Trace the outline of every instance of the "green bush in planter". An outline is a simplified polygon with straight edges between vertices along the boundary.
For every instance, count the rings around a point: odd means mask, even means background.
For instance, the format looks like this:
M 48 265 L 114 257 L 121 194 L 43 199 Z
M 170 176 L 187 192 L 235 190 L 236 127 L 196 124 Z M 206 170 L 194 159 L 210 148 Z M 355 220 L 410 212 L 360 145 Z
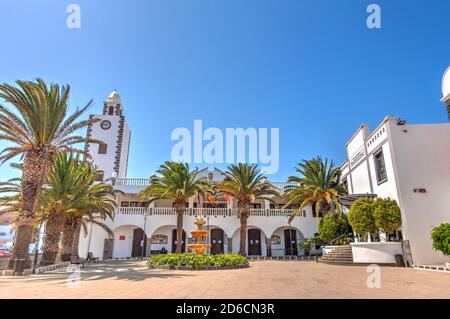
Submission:
M 388 198 L 386 199 L 377 199 L 375 202 L 375 206 L 373 212 L 374 219 L 376 227 L 382 230 L 386 235 L 386 240 L 389 241 L 389 235 L 394 233 L 401 225 L 401 212 L 399 207 L 396 201 Z
M 209 255 L 207 254 L 198 256 L 194 254 L 188 253 L 182 254 L 165 254 L 154 256 L 149 258 L 147 264 L 150 266 L 159 266 L 163 265 L 174 266 L 184 266 L 192 269 L 197 268 L 204 266 L 227 266 L 248 265 L 248 261 L 246 257 L 240 255 L 234 254 L 227 254 Z
M 431 236 L 433 243 L 433 248 L 438 251 L 442 252 L 445 256 L 450 256 L 450 224 L 449 223 L 445 223 L 433 228 Z
M 340 236 L 346 233 L 351 233 L 352 230 L 348 222 L 347 216 L 343 213 L 339 213 L 337 214 L 326 214 L 320 222 L 318 229 L 318 233 L 320 238 L 324 243 L 328 243 Z M 344 239 L 344 244 L 348 243 Z
M 353 230 L 357 233 L 364 236 L 366 238 L 367 233 L 373 234 L 376 233 L 377 227 L 376 229 L 375 220 L 373 214 L 376 204 L 374 199 L 368 198 L 358 198 L 352 205 L 349 212 L 348 217 L 349 222 Z

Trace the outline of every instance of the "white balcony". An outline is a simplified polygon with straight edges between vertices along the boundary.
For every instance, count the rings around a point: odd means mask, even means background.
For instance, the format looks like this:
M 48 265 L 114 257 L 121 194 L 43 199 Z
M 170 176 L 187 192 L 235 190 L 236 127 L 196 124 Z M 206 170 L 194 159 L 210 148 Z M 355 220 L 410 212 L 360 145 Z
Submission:
M 175 208 L 169 207 L 118 207 L 115 214 L 128 215 L 176 215 Z M 229 209 L 227 208 L 186 208 L 185 215 L 190 216 L 202 215 L 205 216 L 214 216 L 212 217 L 223 216 L 223 217 L 232 216 L 237 217 L 238 209 L 236 208 Z M 288 217 L 294 213 L 295 209 L 250 209 L 250 216 L 271 217 L 277 217 L 281 216 Z M 302 218 L 307 217 L 302 214 L 298 214 L 297 216 Z
M 112 180 L 112 184 L 117 188 L 125 192 L 130 191 L 134 191 L 142 189 L 149 185 L 151 179 L 145 178 L 117 178 Z M 299 186 L 295 183 L 279 182 L 271 182 L 272 185 L 280 191 L 283 192 L 290 187 Z

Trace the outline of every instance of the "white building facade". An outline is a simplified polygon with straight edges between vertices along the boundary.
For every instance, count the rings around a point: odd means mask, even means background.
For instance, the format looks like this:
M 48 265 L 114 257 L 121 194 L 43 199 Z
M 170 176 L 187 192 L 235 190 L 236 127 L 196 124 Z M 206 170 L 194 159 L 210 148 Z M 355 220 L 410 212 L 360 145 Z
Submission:
M 430 239 L 432 228 L 442 223 L 450 223 L 450 124 L 409 124 L 391 116 L 384 119 L 382 123 L 371 133 L 366 125 L 362 125 L 354 134 L 346 145 L 347 161 L 341 166 L 343 174 L 342 179 L 348 186 L 349 194 L 374 194 L 381 198 L 388 198 L 395 199 L 400 205 L 402 217 L 402 226 L 401 231 L 404 239 L 409 240 L 413 260 L 413 264 L 438 264 L 448 261 L 442 254 L 433 250 L 432 243 Z
M 122 192 L 119 196 L 114 219 L 105 221 L 106 225 L 113 231 L 114 236 L 110 237 L 105 230 L 95 225 L 85 234 L 80 234 L 80 256 L 85 256 L 89 251 L 101 259 L 136 257 L 148 256 L 161 251 L 174 252 L 176 245 L 176 214 L 172 201 L 164 199 L 155 200 L 150 203 L 139 198 L 139 192 L 148 185 L 149 179 L 126 178 L 128 153 L 131 134 L 123 113 L 123 106 L 119 95 L 115 90 L 108 98 L 104 105 L 103 115 L 91 115 L 101 120 L 88 128 L 88 136 L 103 141 L 103 145 L 92 144 L 85 146 L 93 161 L 103 173 L 103 179 L 114 177 L 114 187 Z M 247 254 L 255 256 L 272 256 L 301 255 L 305 252 L 297 246 L 306 239 L 314 236 L 317 232 L 318 219 L 314 216 L 311 207 L 307 207 L 289 225 L 288 221 L 294 210 L 290 209 L 281 209 L 282 198 L 273 198 L 279 205 L 273 204 L 266 200 L 255 200 L 248 222 L 247 239 Z M 184 238 L 182 250 L 188 252 L 186 244 L 191 242 L 190 233 L 195 228 L 194 221 L 199 214 L 203 215 L 207 221 L 206 227 L 209 231 L 208 242 L 212 244 L 210 253 L 238 253 L 240 238 L 240 221 L 237 215 L 237 202 L 233 199 L 218 198 L 213 206 L 207 201 L 193 197 L 189 199 L 183 221 Z M 217 169 L 210 170 L 206 168 L 198 172 L 199 179 L 204 177 L 215 183 L 225 178 L 223 172 Z M 282 192 L 287 183 L 273 183 Z

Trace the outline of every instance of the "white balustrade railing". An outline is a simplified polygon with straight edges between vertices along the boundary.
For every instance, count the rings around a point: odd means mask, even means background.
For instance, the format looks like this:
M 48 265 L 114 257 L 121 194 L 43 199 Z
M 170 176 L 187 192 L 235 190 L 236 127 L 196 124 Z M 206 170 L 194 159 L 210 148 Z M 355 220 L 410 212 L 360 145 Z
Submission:
M 121 214 L 126 215 L 138 215 L 143 214 L 149 209 L 146 207 L 120 207 L 118 212 Z
M 112 180 L 113 185 L 118 186 L 130 186 L 143 187 L 148 186 L 150 182 L 150 178 L 116 178 Z M 286 190 L 288 187 L 297 186 L 299 185 L 295 183 L 279 182 L 271 182 L 272 185 L 276 188 L 282 191 Z
M 172 207 L 120 207 L 116 210 L 118 214 L 129 215 L 142 215 L 146 214 L 151 215 L 176 215 L 176 210 Z M 238 208 L 186 208 L 185 215 L 190 216 L 198 216 L 196 215 L 211 216 L 236 217 L 238 213 Z M 296 209 L 250 209 L 250 216 L 273 217 L 288 217 L 293 215 Z M 298 214 L 297 217 L 306 217 L 302 214 Z
M 114 178 L 112 182 L 114 186 L 142 186 L 144 187 L 149 185 L 150 179 L 146 178 Z
M 271 182 L 272 185 L 279 190 L 283 192 L 284 192 L 290 188 L 300 185 L 296 183 L 278 182 Z

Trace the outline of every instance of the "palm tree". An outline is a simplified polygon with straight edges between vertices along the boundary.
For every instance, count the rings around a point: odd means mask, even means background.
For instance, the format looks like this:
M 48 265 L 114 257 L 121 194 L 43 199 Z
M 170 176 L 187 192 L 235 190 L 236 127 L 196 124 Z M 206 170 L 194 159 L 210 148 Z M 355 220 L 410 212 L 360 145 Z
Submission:
M 42 259 L 40 265 L 47 265 L 54 264 L 59 251 L 59 243 L 66 215 L 71 211 L 76 209 L 82 195 L 90 185 L 94 182 L 96 175 L 92 173 L 91 164 L 80 162 L 77 156 L 62 153 L 55 156 L 47 181 L 49 188 L 44 190 L 47 201 L 46 208 L 46 228 Z
M 70 94 L 70 85 L 60 87 L 56 84 L 47 85 L 43 80 L 38 79 L 34 82 L 30 81 L 16 81 L 17 87 L 6 84 L 0 85 L 0 97 L 13 106 L 14 112 L 0 104 L 0 138 L 13 144 L 6 148 L 0 153 L 0 163 L 3 163 L 19 155 L 23 156 L 23 168 L 21 194 L 22 202 L 16 222 L 16 239 L 9 267 L 12 268 L 15 259 L 26 259 L 25 267 L 29 267 L 31 263 L 28 252 L 28 248 L 32 238 L 32 231 L 35 220 L 37 202 L 40 197 L 41 190 L 54 156 L 60 152 L 83 152 L 72 147 L 76 144 L 85 142 L 100 143 L 98 141 L 74 135 L 74 132 L 99 120 L 93 119 L 78 121 L 79 117 L 90 107 L 92 101 L 68 117 L 68 102 Z
M 61 261 L 69 261 L 71 256 L 78 257 L 78 251 L 81 228 L 87 233 L 87 225 L 91 224 L 99 226 L 105 230 L 109 236 L 113 236 L 112 230 L 107 227 L 104 222 L 108 218 L 113 219 L 116 206 L 116 192 L 112 186 L 102 182 L 91 184 L 79 197 L 75 202 L 74 209 L 70 210 L 66 216 L 64 223 L 63 230 L 61 257 Z M 92 172 L 97 176 L 100 172 L 96 170 Z
M 237 165 L 229 165 L 225 174 L 225 179 L 217 185 L 219 192 L 236 198 L 238 202 L 238 218 L 240 218 L 240 245 L 239 254 L 246 255 L 247 220 L 250 215 L 250 204 L 256 199 L 265 199 L 272 201 L 271 196 L 278 196 L 279 194 L 273 185 L 271 185 L 261 173 L 261 171 L 257 164 L 250 164 L 240 163 Z
M 287 201 L 284 207 L 297 206 L 293 214 L 290 218 L 290 221 L 308 205 L 314 205 L 317 218 L 320 212 L 328 213 L 333 205 L 341 212 L 341 206 L 338 200 L 339 195 L 345 192 L 340 180 L 341 172 L 339 168 L 336 168 L 332 160 L 329 164 L 327 159 L 324 160 L 319 156 L 310 160 L 305 160 L 297 164 L 296 171 L 299 175 L 297 176 L 292 176 L 288 178 L 288 183 L 295 184 L 296 186 L 287 187 L 284 197 Z
M 174 201 L 174 205 L 177 215 L 177 242 L 176 253 L 181 253 L 182 247 L 183 223 L 183 216 L 186 209 L 186 203 L 191 196 L 200 196 L 204 197 L 205 192 L 208 187 L 208 181 L 204 178 L 198 178 L 198 168 L 191 171 L 187 163 L 171 162 L 167 161 L 157 170 L 157 174 L 152 176 L 150 180 L 150 185 L 140 192 L 141 198 L 152 201 L 158 199 L 169 199 Z

